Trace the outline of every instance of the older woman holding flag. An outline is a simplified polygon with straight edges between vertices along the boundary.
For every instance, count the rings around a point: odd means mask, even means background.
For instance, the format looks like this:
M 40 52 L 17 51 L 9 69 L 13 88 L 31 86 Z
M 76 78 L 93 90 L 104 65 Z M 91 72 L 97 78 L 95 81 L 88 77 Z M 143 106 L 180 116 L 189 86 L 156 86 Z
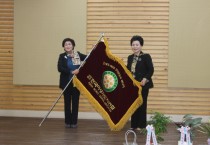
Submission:
M 133 54 L 129 55 L 128 58 L 127 63 L 127 67 L 131 72 L 134 78 L 141 83 L 142 89 L 142 93 L 143 103 L 134 113 L 131 117 L 131 129 L 136 130 L 141 130 L 142 128 L 146 128 L 147 116 L 147 98 L 149 93 L 149 89 L 154 87 L 153 86 L 152 77 L 154 70 L 152 59 L 149 53 L 143 53 L 142 48 L 144 44 L 144 41 L 142 37 L 137 35 L 136 35 L 131 38 L 130 43 Z
M 63 91 L 64 89 L 64 102 L 65 120 L 65 124 L 67 128 L 76 128 L 77 126 L 78 115 L 79 99 L 80 93 L 78 89 L 74 86 L 72 82 L 68 85 L 69 81 L 71 80 L 73 76 L 79 73 L 79 68 L 81 64 L 81 61 L 85 60 L 86 56 L 86 55 L 83 54 L 74 50 L 75 45 L 75 41 L 73 39 L 69 38 L 65 38 L 62 43 L 62 47 L 64 48 L 64 53 L 62 53 L 59 55 L 58 64 L 57 63 L 58 70 L 60 73 L 60 82 L 59 86 Z

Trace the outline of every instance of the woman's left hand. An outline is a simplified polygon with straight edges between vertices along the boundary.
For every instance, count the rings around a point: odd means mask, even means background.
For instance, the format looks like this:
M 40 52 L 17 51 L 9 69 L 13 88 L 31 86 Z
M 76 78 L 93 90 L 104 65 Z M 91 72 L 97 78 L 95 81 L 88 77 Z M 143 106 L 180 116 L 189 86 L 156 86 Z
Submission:
M 148 82 L 146 78 L 143 78 L 141 82 L 141 86 L 143 86 Z

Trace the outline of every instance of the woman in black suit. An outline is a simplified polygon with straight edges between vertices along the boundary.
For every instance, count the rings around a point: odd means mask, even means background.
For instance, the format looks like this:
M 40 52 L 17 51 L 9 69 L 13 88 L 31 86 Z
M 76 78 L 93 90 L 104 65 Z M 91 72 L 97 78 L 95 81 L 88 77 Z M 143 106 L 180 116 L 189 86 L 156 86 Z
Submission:
M 134 54 L 129 55 L 128 58 L 127 63 L 127 67 L 131 72 L 134 78 L 141 83 L 142 89 L 142 93 L 143 103 L 134 113 L 131 117 L 131 128 L 135 130 L 141 130 L 141 129 L 146 127 L 147 123 L 147 98 L 149 93 L 149 89 L 152 88 L 153 88 L 153 82 L 151 77 L 152 77 L 154 70 L 152 59 L 150 55 L 142 52 L 142 49 L 144 42 L 143 38 L 140 36 L 136 35 L 131 38 L 130 43 L 133 53 Z
M 76 51 L 74 51 L 75 43 L 73 39 L 69 38 L 65 38 L 62 43 L 62 47 L 63 47 L 65 52 L 60 54 L 58 61 L 57 67 L 59 72 L 60 72 L 60 81 L 59 88 L 64 89 L 70 80 L 73 76 L 79 73 L 79 69 L 78 69 L 81 64 L 81 60 L 82 62 L 86 57 L 86 55 Z M 77 127 L 78 113 L 79 103 L 79 99 L 80 93 L 78 89 L 74 86 L 72 82 L 71 82 L 64 92 L 64 102 L 65 120 L 65 124 L 67 128 L 75 128 Z

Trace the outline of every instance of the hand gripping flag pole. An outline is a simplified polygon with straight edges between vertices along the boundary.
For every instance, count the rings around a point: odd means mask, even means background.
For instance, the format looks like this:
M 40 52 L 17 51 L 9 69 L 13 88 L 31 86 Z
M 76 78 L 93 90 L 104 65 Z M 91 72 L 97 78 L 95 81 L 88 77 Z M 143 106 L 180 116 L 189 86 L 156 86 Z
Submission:
M 73 76 L 65 87 L 55 101 L 48 112 L 43 119 L 39 125 L 39 128 L 45 120 L 49 115 L 50 113 L 53 109 L 63 94 L 66 89 L 69 85 L 71 81 L 72 81 L 75 76 L 75 73 Z M 101 40 L 104 36 L 104 33 L 101 33 L 101 35 L 96 45 L 94 45 L 91 51 L 87 56 L 83 62 L 78 69 L 79 69 L 83 66 L 90 55 L 92 51 L 96 48 L 97 45 Z

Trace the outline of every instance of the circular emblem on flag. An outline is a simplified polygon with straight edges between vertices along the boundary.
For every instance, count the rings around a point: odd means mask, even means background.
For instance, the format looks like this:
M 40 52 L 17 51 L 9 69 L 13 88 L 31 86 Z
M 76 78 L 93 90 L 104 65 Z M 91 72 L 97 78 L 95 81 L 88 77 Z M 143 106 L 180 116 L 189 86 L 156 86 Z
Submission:
M 116 89 L 116 88 L 118 84 L 118 79 L 115 73 L 111 71 L 105 71 L 102 76 L 103 77 L 102 80 L 103 89 L 107 92 L 111 92 Z

